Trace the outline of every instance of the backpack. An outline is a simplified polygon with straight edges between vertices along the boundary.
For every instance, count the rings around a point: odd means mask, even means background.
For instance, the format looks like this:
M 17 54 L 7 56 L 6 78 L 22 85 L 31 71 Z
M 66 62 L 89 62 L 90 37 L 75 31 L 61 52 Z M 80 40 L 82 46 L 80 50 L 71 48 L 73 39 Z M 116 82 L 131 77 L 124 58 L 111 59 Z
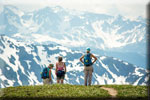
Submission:
M 89 53 L 88 53 L 84 55 L 84 64 L 85 66 L 89 66 L 92 65 L 92 60 L 90 56 L 92 55 Z
M 44 79 L 49 78 L 49 72 L 48 68 L 44 68 L 41 74 L 41 78 Z

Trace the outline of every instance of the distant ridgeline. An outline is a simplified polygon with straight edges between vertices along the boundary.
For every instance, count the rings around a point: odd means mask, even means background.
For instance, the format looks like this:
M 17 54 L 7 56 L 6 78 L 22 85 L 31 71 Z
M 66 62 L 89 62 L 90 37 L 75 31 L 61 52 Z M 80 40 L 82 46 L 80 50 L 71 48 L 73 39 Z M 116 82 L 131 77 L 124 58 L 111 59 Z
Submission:
M 0 13 L 0 34 L 4 34 L 6 35 L 22 41 L 32 42 L 46 44 L 52 43 L 53 44 L 60 44 L 68 48 L 81 51 L 82 48 L 91 47 L 93 52 L 99 55 L 104 55 L 113 57 L 118 58 L 144 68 L 146 69 L 146 20 L 141 17 L 137 17 L 136 19 L 132 20 L 121 15 L 116 16 L 103 14 L 98 14 L 90 12 L 74 11 L 76 10 L 65 9 L 59 6 L 51 7 L 46 7 L 32 11 L 22 11 L 21 9 L 11 5 L 3 5 L 3 9 Z
M 52 44 L 46 45 L 35 44 L 23 42 L 16 41 L 16 40 L 4 35 L 1 35 L 0 38 L 0 87 L 2 88 L 12 86 L 24 85 L 28 85 L 41 84 L 42 82 L 40 75 L 40 71 L 41 72 L 43 67 L 46 67 L 49 63 L 53 63 L 54 65 L 57 61 L 57 57 L 60 55 L 63 56 L 64 60 L 66 63 L 67 69 L 67 73 L 65 77 L 65 83 L 79 85 L 83 85 L 84 81 L 83 65 L 79 62 L 79 59 L 83 53 L 79 51 L 72 50 L 60 45 L 56 45 Z M 96 63 L 94 65 L 94 70 L 92 84 L 96 85 L 107 84 L 126 84 L 141 85 L 145 85 L 146 83 L 146 70 L 142 68 L 137 67 L 137 66 L 113 57 L 101 56 L 97 55 L 98 59 Z M 55 67 L 52 71 L 52 78 L 56 83 L 55 69 Z

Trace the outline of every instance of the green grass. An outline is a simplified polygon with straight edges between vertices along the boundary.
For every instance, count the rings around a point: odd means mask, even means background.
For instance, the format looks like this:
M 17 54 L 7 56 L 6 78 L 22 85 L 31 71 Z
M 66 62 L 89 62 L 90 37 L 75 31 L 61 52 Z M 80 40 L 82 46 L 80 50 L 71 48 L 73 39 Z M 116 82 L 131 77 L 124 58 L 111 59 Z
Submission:
M 66 84 L 62 85 L 58 84 L 53 84 L 55 85 L 47 85 L 29 86 L 25 86 L 11 87 L 5 88 L 0 91 L 1 95 L 0 94 L 2 100 L 23 100 L 49 100 L 53 99 L 54 100 L 58 99 L 60 100 L 60 98 L 64 100 L 68 99 L 72 99 L 76 100 L 80 99 L 91 100 L 106 100 L 111 97 L 108 93 L 108 91 L 101 89 L 101 85 L 87 86 L 89 87 L 77 85 L 70 85 Z M 102 86 L 113 88 L 117 90 L 118 92 L 117 98 L 120 100 L 124 99 L 129 100 L 132 98 L 132 100 L 146 100 L 147 96 L 146 90 L 147 90 L 146 86 L 140 86 L 122 85 L 104 85 Z
M 12 87 L 6 88 L 3 90 L 4 94 L 3 93 L 3 98 L 86 98 L 84 97 L 89 98 L 100 98 L 98 97 L 103 98 L 110 97 L 110 96 L 107 91 L 105 91 L 102 89 L 98 87 L 92 86 L 89 87 L 76 85 L 60 85 L 57 84 L 53 85 L 46 85 L 42 86 L 44 85 L 36 86 L 26 86 Z
M 139 86 L 125 85 L 105 85 L 105 87 L 108 87 L 116 89 L 118 92 L 117 97 L 120 98 L 139 98 L 139 100 L 148 100 L 144 98 L 148 98 L 147 87 L 148 86 Z

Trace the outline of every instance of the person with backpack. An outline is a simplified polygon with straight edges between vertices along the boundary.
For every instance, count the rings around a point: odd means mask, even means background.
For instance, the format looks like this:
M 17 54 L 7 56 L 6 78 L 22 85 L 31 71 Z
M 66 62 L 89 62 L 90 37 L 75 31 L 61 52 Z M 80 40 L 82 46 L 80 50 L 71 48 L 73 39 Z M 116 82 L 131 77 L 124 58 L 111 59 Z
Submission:
M 91 53 L 89 52 L 91 51 L 90 48 L 87 48 L 86 54 L 85 54 L 80 57 L 80 61 L 84 64 L 84 75 L 85 73 L 84 78 L 84 85 L 87 86 L 87 80 L 88 82 L 89 87 L 91 84 L 92 77 L 93 69 L 92 65 L 96 62 L 97 58 L 98 57 L 96 57 Z M 92 61 L 92 58 L 94 58 L 94 61 Z
M 55 66 L 53 64 L 49 64 L 49 66 L 44 68 L 41 74 L 41 78 L 43 79 L 43 84 L 52 84 L 53 83 L 51 75 L 52 75 L 52 71 L 50 70 Z
M 60 83 L 60 81 L 62 85 L 63 83 L 66 72 L 66 67 L 65 62 L 62 62 L 63 59 L 60 55 L 58 58 L 58 62 L 56 64 L 56 72 L 55 73 L 57 77 L 57 83 Z

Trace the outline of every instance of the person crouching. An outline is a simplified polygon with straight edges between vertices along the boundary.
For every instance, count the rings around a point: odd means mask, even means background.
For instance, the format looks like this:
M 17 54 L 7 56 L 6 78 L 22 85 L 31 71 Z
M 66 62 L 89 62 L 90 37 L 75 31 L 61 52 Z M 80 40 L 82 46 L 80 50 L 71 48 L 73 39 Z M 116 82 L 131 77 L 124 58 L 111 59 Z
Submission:
M 55 66 L 53 64 L 49 64 L 49 66 L 43 69 L 43 72 L 41 74 L 43 80 L 43 84 L 52 84 L 53 83 L 52 79 L 51 75 L 52 77 L 52 73 L 51 69 Z

